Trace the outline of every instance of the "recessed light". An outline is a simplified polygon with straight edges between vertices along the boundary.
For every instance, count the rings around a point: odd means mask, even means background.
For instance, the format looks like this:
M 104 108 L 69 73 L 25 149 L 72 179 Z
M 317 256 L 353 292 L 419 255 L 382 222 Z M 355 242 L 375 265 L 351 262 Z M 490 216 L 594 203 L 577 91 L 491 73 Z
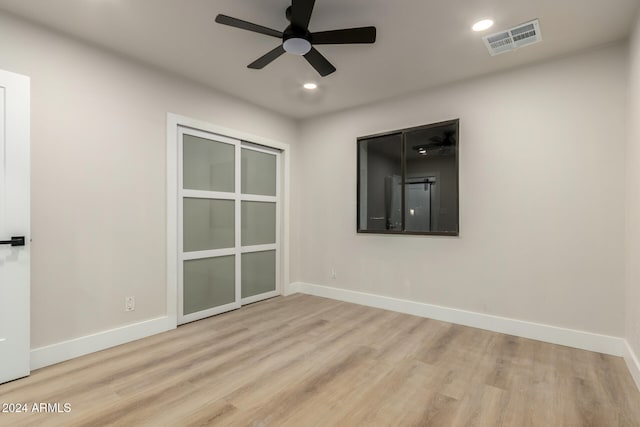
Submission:
M 304 89 L 311 90 L 313 90 L 317 89 L 317 84 L 315 83 L 306 83 L 303 85 Z
M 494 22 L 490 19 L 483 19 L 483 20 L 476 22 L 472 27 L 473 31 L 480 32 L 480 31 L 484 31 L 488 29 L 493 26 Z

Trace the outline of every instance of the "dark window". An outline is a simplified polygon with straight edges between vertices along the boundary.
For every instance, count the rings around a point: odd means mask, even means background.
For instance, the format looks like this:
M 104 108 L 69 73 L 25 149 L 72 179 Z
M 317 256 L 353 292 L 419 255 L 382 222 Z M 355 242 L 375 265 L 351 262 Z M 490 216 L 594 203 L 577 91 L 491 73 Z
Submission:
M 445 122 L 392 132 L 384 134 L 358 138 L 358 233 L 393 233 L 416 234 L 458 235 L 458 148 L 459 120 Z

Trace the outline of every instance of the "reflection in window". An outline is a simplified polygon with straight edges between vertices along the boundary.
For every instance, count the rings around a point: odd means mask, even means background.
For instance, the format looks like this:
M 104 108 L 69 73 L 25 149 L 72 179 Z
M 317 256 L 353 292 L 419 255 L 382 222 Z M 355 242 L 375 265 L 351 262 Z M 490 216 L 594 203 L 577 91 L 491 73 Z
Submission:
M 458 169 L 457 165 L 458 129 L 458 120 L 393 132 L 380 136 L 358 138 L 358 231 L 362 232 L 458 235 Z
M 381 231 L 385 230 L 402 231 L 402 194 L 401 190 L 402 174 L 402 134 L 396 134 L 380 137 L 376 137 L 361 141 L 359 145 L 359 159 L 361 179 L 360 195 L 361 199 L 360 223 L 364 229 Z

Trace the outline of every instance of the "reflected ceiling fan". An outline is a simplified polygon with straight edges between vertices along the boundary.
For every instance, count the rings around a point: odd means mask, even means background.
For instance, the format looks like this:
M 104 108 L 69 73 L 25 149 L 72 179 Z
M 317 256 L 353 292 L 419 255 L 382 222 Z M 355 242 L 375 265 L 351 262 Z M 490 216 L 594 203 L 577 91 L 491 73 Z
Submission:
M 416 151 L 421 155 L 428 155 L 426 153 L 444 155 L 455 153 L 455 148 L 456 140 L 455 136 L 457 132 L 454 130 L 445 130 L 442 136 L 434 136 L 429 138 L 430 143 L 417 145 L 412 148 Z
M 444 147 L 455 145 L 456 142 L 455 135 L 457 132 L 454 130 L 447 130 L 443 132 L 443 136 L 435 136 L 430 138 L 430 141 L 434 142 L 437 146 Z
M 292 5 L 287 8 L 285 13 L 290 25 L 282 32 L 235 18 L 220 14 L 214 19 L 218 23 L 282 39 L 281 44 L 249 65 L 248 68 L 261 69 L 279 57 L 286 52 L 303 56 L 316 71 L 323 77 L 333 73 L 336 69 L 322 54 L 315 49 L 314 45 L 345 44 L 367 44 L 374 43 L 376 39 L 376 28 L 372 26 L 310 33 L 308 28 L 315 0 L 292 0 Z

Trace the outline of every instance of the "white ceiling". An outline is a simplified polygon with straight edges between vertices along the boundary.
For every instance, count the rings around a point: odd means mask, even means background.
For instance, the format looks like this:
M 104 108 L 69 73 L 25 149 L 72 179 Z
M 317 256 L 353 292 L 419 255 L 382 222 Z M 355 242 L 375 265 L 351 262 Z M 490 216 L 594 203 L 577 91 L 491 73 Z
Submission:
M 318 46 L 319 50 L 338 68 L 336 73 L 321 79 L 303 58 L 286 54 L 261 71 L 247 69 L 246 65 L 278 45 L 278 39 L 213 23 L 215 16 L 221 13 L 280 30 L 288 25 L 283 12 L 291 1 L 285 0 L 0 0 L 0 7 L 15 14 L 188 78 L 295 118 L 303 118 L 380 100 L 499 70 L 521 65 L 620 40 L 628 37 L 640 0 L 317 0 L 310 27 L 311 32 L 372 25 L 378 28 L 378 41 L 373 45 Z M 489 56 L 480 36 L 469 28 L 477 19 L 491 16 L 497 24 L 487 33 L 502 30 L 535 18 L 540 18 L 543 42 L 520 50 L 494 57 Z M 317 81 L 320 90 L 311 95 L 300 87 L 306 81 Z

